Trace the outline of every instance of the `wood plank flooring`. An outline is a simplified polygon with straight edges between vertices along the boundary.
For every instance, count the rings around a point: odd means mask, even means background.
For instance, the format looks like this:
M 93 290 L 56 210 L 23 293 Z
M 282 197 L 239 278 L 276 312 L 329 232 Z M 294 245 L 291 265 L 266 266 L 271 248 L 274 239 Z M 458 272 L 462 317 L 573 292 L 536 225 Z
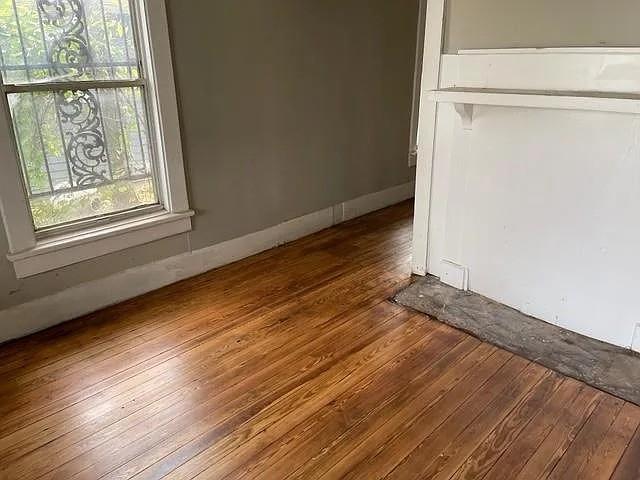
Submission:
M 409 282 L 411 207 L 407 202 L 21 340 L 0 346 L 0 479 L 8 479 L 322 479 L 640 479 L 640 408 L 608 395 L 387 301 L 393 293 Z

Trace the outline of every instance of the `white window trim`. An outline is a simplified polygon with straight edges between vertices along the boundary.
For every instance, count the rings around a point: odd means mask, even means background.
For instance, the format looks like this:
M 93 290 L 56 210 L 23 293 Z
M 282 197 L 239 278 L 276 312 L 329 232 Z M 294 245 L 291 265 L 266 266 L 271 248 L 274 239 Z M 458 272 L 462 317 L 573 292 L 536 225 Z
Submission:
M 25 193 L 22 185 L 15 144 L 11 128 L 11 120 L 6 98 L 1 100 L 0 125 L 0 211 L 9 243 L 8 259 L 13 262 L 17 277 L 22 278 L 34 275 L 191 230 L 191 216 L 195 213 L 189 209 L 171 54 L 165 0 L 135 0 L 137 4 L 142 52 L 148 79 L 147 97 L 149 101 L 151 114 L 150 128 L 154 128 L 155 148 L 157 157 L 159 194 L 163 204 L 162 211 L 52 237 L 40 239 L 36 238 Z

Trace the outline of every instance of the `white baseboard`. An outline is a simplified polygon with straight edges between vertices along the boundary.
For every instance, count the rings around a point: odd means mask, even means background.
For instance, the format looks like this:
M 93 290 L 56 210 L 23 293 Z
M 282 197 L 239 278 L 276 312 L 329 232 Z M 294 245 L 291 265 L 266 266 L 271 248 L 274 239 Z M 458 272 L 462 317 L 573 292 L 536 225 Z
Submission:
M 345 221 L 400 202 L 413 197 L 415 188 L 415 181 L 401 185 L 341 203 L 337 205 L 293 219 L 275 226 L 215 245 L 123 271 L 113 275 L 81 284 L 51 295 L 0 311 L 0 343 L 27 335 L 129 299 L 261 252 L 319 231 Z
M 342 215 L 335 219 L 335 224 L 353 219 L 366 214 L 386 207 L 407 199 L 413 198 L 415 191 L 415 182 L 410 182 L 405 184 L 399 185 L 385 190 L 362 196 L 352 200 L 340 204 L 336 207 L 341 207 Z

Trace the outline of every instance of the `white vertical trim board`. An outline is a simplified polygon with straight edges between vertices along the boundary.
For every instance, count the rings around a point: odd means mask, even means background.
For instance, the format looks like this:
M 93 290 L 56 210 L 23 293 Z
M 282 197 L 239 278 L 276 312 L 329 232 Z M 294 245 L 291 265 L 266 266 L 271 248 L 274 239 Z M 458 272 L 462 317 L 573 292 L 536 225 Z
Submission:
M 398 203 L 413 197 L 415 186 L 414 181 L 367 195 L 293 219 L 275 226 L 209 247 L 197 250 L 118 273 L 108 277 L 78 285 L 55 294 L 0 311 L 0 343 L 32 333 L 126 300 L 261 252 L 379 209 Z
M 427 271 L 428 241 L 432 169 L 435 143 L 437 108 L 437 103 L 425 95 L 426 91 L 437 89 L 439 84 L 445 5 L 445 0 L 428 0 L 426 10 L 425 37 L 422 71 L 420 108 L 418 125 L 419 147 L 417 152 L 415 206 L 413 237 L 412 269 L 414 274 L 425 275 Z
M 9 105 L 4 92 L 0 92 L 0 142 L 0 167 L 1 171 L 0 178 L 0 214 L 5 230 L 9 246 L 9 251 L 13 253 L 26 249 L 34 247 L 36 243 L 30 208 L 27 201 L 27 197 L 24 185 L 22 181 L 22 173 L 19 166 L 18 149 L 15 138 Z
M 411 119 L 409 153 L 409 166 L 415 166 L 417 162 L 417 157 L 419 137 L 418 126 L 420 108 L 421 94 L 421 83 L 423 60 L 423 49 L 425 34 L 427 0 L 419 0 L 418 23 L 417 28 L 415 61 L 413 85 L 413 93 L 411 115 Z
M 165 209 L 173 214 L 187 212 L 189 208 L 178 111 L 167 14 L 165 0 L 139 0 L 136 3 L 142 26 L 146 29 L 145 35 L 141 35 L 140 43 L 144 53 L 143 57 L 145 70 L 150 78 L 148 96 L 156 100 L 149 102 L 150 112 L 154 120 L 151 124 L 155 131 L 155 147 L 161 151 L 157 152 L 161 194 Z

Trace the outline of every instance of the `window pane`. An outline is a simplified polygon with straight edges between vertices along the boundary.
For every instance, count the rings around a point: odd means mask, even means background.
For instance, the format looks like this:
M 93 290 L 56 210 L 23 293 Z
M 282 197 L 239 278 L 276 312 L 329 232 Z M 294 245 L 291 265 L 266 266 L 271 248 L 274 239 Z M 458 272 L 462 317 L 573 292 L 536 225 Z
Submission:
M 138 62 L 129 0 L 0 0 L 0 66 L 5 83 L 28 83 L 52 81 L 91 80 L 125 80 L 138 78 Z
M 89 217 L 113 213 L 158 203 L 152 167 L 150 144 L 142 89 L 138 87 L 112 89 L 98 89 L 52 92 L 17 93 L 8 95 L 23 174 L 36 229 L 40 229 Z

